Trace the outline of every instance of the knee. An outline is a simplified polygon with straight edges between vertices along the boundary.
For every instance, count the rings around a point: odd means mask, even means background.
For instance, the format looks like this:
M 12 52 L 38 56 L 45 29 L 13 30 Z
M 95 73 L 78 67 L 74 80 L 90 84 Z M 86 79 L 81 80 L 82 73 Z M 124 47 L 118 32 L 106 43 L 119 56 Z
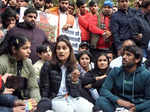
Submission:
M 51 100 L 47 98 L 44 98 L 40 100 L 37 106 L 37 111 L 40 112 L 46 112 L 44 111 L 51 110 L 52 109 L 52 105 Z

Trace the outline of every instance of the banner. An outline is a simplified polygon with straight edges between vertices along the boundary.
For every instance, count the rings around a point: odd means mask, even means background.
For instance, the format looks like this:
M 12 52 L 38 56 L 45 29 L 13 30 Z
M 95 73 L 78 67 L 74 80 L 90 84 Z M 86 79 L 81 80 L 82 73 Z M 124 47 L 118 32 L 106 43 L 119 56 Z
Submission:
M 63 30 L 59 33 L 63 35 L 67 35 L 69 38 L 71 44 L 74 50 L 74 53 L 77 53 L 78 52 L 79 46 L 81 42 L 81 33 L 79 29 L 74 29 L 70 28 L 67 30 Z

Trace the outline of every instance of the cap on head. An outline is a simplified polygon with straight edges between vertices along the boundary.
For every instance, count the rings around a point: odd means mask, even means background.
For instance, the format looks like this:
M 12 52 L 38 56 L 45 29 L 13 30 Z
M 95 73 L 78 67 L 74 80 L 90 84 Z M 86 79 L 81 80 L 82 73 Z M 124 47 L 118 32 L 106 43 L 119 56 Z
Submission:
M 105 0 L 104 3 L 103 7 L 104 6 L 108 6 L 112 8 L 114 4 L 111 0 Z
M 88 48 L 89 48 L 89 44 L 86 42 L 81 42 L 79 46 L 79 47 L 86 46 Z

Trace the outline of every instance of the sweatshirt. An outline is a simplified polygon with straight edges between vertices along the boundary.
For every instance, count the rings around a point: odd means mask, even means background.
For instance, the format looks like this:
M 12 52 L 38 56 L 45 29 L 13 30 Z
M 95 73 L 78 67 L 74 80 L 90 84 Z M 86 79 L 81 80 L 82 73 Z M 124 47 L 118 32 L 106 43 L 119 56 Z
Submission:
M 139 111 L 143 110 L 144 109 L 149 107 L 150 103 L 150 72 L 143 67 L 144 66 L 139 66 L 134 73 L 129 73 L 125 72 L 123 68 L 122 67 L 118 68 L 115 68 L 111 70 L 109 74 L 104 83 L 100 92 L 100 95 L 105 97 L 107 98 L 114 103 L 116 103 L 118 99 L 122 99 L 130 102 L 135 104 L 136 106 L 136 110 Z

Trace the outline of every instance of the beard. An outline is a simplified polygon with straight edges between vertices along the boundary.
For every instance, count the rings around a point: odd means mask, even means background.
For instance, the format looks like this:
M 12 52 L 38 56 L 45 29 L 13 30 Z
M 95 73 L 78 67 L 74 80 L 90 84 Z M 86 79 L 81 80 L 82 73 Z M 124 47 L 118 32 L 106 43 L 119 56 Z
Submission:
M 39 10 L 43 7 L 41 5 L 36 3 L 35 5 L 34 3 L 35 8 L 38 10 Z
M 62 13 L 63 11 L 63 13 L 67 11 L 67 8 L 66 7 L 62 7 L 60 6 L 59 8 Z
M 34 29 L 36 25 L 36 23 L 35 22 L 31 22 L 25 21 L 25 23 L 29 29 Z
M 122 67 L 125 69 L 129 69 L 133 67 L 134 65 L 135 67 L 135 63 L 131 62 L 130 62 L 126 64 L 122 64 Z

